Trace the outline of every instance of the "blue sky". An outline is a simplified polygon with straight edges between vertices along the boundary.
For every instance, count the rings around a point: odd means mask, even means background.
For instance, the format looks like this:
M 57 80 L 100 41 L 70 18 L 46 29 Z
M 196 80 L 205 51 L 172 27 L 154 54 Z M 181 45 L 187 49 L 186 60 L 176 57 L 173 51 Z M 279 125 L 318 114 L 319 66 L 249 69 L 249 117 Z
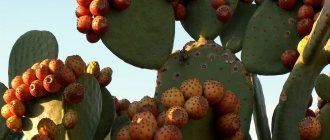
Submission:
M 113 54 L 103 45 L 101 41 L 95 44 L 88 43 L 83 34 L 79 33 L 76 29 L 76 21 L 75 10 L 77 5 L 75 0 L 65 0 L 47 1 L 43 0 L 25 1 L 9 1 L 1 0 L 0 17 L 1 17 L 0 28 L 0 81 L 6 85 L 8 82 L 8 61 L 10 52 L 13 45 L 19 36 L 30 30 L 47 30 L 52 32 L 56 37 L 59 44 L 59 58 L 65 60 L 66 56 L 77 54 L 79 54 L 87 63 L 91 61 L 96 60 L 100 63 L 101 67 L 110 66 L 113 70 L 113 79 L 111 83 L 108 87 L 111 93 L 119 98 L 126 98 L 131 101 L 138 100 L 146 95 L 153 96 L 156 83 L 156 71 L 152 70 L 142 69 L 135 67 L 124 62 L 118 58 Z M 278 102 L 278 98 L 288 74 L 277 76 L 260 76 L 264 91 L 268 114 L 272 114 L 273 110 Z M 174 50 L 181 49 L 185 43 L 193 39 L 184 31 L 179 22 L 176 22 L 176 33 L 174 46 Z M 218 37 L 215 42 L 220 42 Z M 256 139 L 255 135 L 253 133 L 253 139 Z M 271 120 L 271 115 L 267 117 Z M 251 130 L 253 130 L 254 126 L 251 126 Z M 315 107 L 315 103 L 314 101 L 313 110 Z M 238 58 L 241 54 L 237 54 Z

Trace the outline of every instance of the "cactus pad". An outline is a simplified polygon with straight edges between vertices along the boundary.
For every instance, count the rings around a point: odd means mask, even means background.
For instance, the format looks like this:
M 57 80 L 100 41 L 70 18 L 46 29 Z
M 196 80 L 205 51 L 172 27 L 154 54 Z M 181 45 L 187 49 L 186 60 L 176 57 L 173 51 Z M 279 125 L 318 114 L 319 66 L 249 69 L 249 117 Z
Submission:
M 165 0 L 133 0 L 129 8 L 122 11 L 111 10 L 106 17 L 109 19 L 109 25 L 110 29 L 102 36 L 102 40 L 106 47 L 110 49 L 114 54 L 126 62 L 138 67 L 152 69 L 158 69 L 163 63 L 171 52 L 173 47 L 175 27 L 174 13 L 171 4 Z
M 315 82 L 315 89 L 319 97 L 320 97 L 324 100 L 326 101 L 330 101 L 330 94 L 329 96 L 330 89 L 329 84 L 330 86 L 330 79 L 328 75 L 324 74 L 320 74 L 317 78 Z
M 10 131 L 6 126 L 6 119 L 4 119 L 1 115 L 0 117 L 0 139 L 5 139 Z M 0 82 L 0 91 L 1 95 L 0 93 L 1 96 L 2 97 L 3 93 L 7 90 L 7 88 L 4 84 Z M 2 98 L 0 99 L 0 107 L 4 106 L 6 104 Z
M 318 139 L 319 140 L 329 140 L 330 138 L 330 125 L 329 121 L 330 115 L 330 107 L 328 104 L 324 106 L 321 110 L 320 115 L 316 118 L 318 118 L 321 124 L 322 128 L 321 134 L 320 135 Z

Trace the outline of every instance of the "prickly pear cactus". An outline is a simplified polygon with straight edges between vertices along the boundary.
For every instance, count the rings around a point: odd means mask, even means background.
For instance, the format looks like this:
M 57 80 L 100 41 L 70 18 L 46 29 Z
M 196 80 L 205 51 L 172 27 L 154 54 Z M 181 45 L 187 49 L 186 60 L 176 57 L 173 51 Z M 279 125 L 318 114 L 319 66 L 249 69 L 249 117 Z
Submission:
M 0 131 L 1 129 L 0 134 L 0 138 L 3 139 L 6 137 L 7 137 L 7 136 L 10 131 L 6 126 L 6 119 L 5 119 L 2 117 L 0 117 Z M 7 90 L 7 88 L 4 84 L 0 82 L 0 92 L 2 94 L 0 94 L 2 98 L 3 93 Z M 4 106 L 5 104 L 4 100 L 0 99 L 0 105 L 2 108 L 3 104 Z
M 124 115 L 116 117 L 114 123 L 112 127 L 111 134 L 111 140 L 116 140 L 116 136 L 120 129 L 126 125 L 129 125 L 130 121 L 130 119 L 127 115 Z
M 326 140 L 330 138 L 330 127 L 329 123 L 330 113 L 330 107 L 328 104 L 324 106 L 321 111 L 319 117 L 318 115 L 318 119 L 319 119 L 322 126 L 322 130 L 321 134 L 318 139 L 319 140 Z

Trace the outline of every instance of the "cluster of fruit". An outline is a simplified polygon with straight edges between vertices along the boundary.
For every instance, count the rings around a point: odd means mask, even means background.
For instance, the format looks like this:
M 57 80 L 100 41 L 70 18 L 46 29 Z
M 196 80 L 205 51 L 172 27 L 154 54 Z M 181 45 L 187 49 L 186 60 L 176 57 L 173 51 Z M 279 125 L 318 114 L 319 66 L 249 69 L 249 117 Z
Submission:
M 231 18 L 233 14 L 233 11 L 231 7 L 227 5 L 227 1 L 225 0 L 212 0 L 212 7 L 217 10 L 216 11 L 217 18 L 218 20 L 225 23 L 229 21 Z
M 131 103 L 126 99 L 123 99 L 119 101 L 115 98 L 116 107 L 118 115 L 123 115 L 127 114 L 132 120 L 130 124 L 125 126 L 120 129 L 116 136 L 116 140 L 142 139 L 149 140 L 153 139 L 158 140 L 168 139 L 170 138 L 174 140 L 182 140 L 181 129 L 187 124 L 189 119 L 199 120 L 208 114 L 210 105 L 212 105 L 219 116 L 216 124 L 220 135 L 225 139 L 230 139 L 234 138 L 239 139 L 244 139 L 243 133 L 239 131 L 240 125 L 239 113 L 240 109 L 239 99 L 233 92 L 229 91 L 225 92 L 222 84 L 217 81 L 211 80 L 205 81 L 203 87 L 197 79 L 189 79 L 181 83 L 180 89 L 173 87 L 163 92 L 160 101 L 165 111 L 159 112 L 157 106 L 156 100 L 147 96 L 143 97 L 140 101 L 135 101 Z
M 107 0 L 77 0 L 78 5 L 79 5 L 76 10 L 76 15 L 78 19 L 77 22 L 77 27 L 78 31 L 86 35 L 87 40 L 91 43 L 95 43 L 99 41 L 102 34 L 108 30 L 109 26 L 108 21 L 105 15 L 109 13 L 110 7 L 109 1 Z M 123 10 L 129 7 L 131 0 L 112 0 L 111 3 L 114 8 L 118 10 Z
M 182 20 L 186 18 L 187 14 L 187 13 L 184 1 L 180 0 L 171 0 L 172 5 L 175 15 L 175 20 Z

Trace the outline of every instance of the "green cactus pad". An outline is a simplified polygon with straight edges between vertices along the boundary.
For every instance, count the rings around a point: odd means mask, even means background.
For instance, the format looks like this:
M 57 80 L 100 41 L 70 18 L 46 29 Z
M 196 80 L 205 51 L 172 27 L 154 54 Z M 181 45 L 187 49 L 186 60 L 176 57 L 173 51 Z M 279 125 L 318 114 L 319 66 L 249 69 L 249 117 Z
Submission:
M 113 99 L 111 93 L 105 88 L 101 88 L 102 96 L 102 112 L 98 127 L 94 137 L 94 140 L 102 140 L 109 134 L 110 130 L 115 118 L 115 107 Z
M 226 27 L 220 34 L 221 43 L 225 48 L 229 49 L 234 53 L 241 51 L 242 47 L 243 40 L 247 25 L 254 12 L 255 12 L 258 7 L 258 5 L 240 2 L 238 4 L 232 20 L 230 21 Z
M 262 87 L 260 81 L 256 75 L 253 76 L 254 95 L 254 106 L 253 115 L 256 131 L 257 136 L 259 140 L 271 140 L 271 136 L 268 120 L 264 98 Z
M 7 134 L 11 131 L 6 127 L 6 119 L 4 119 L 1 115 L 0 117 L 0 139 L 4 139 L 9 135 Z M 0 98 L 1 96 L 2 97 L 4 92 L 8 89 L 4 84 L 0 82 L 0 96 L 1 94 Z M 0 99 L 0 106 L 1 108 L 6 104 L 4 100 L 1 98 Z
M 317 140 L 329 140 L 330 138 L 330 125 L 329 121 L 330 117 L 330 108 L 329 104 L 326 104 L 321 110 L 320 115 L 317 117 L 321 124 L 321 126 L 322 130 L 320 135 Z
M 129 125 L 130 121 L 130 118 L 126 115 L 121 115 L 123 116 L 118 116 L 116 117 L 113 125 L 111 131 L 111 140 L 116 140 L 116 136 L 120 129 L 126 125 Z
M 208 41 L 206 45 L 201 45 L 204 43 L 198 42 L 190 42 L 185 46 L 187 51 L 185 54 L 181 53 L 175 53 L 171 55 L 166 63 L 162 67 L 158 72 L 157 84 L 156 93 L 156 97 L 160 97 L 161 94 L 166 90 L 172 87 L 176 87 L 179 88 L 182 82 L 187 79 L 196 78 L 202 83 L 207 80 L 216 80 L 220 82 L 224 85 L 225 90 L 231 90 L 237 95 L 240 100 L 241 108 L 240 114 L 241 124 L 241 130 L 247 137 L 249 130 L 253 107 L 253 93 L 251 77 L 244 68 L 242 63 L 232 54 L 230 50 L 226 50 L 218 45 L 212 41 Z M 182 56 L 188 56 L 188 59 L 180 62 Z M 189 137 L 190 133 L 188 134 L 183 134 L 185 138 L 185 135 Z M 213 134 L 213 132 L 209 132 L 209 136 Z M 197 134 L 199 130 L 195 129 Z M 206 135 L 203 137 L 207 137 Z
M 21 36 L 15 43 L 11 51 L 10 57 L 9 60 L 9 67 L 8 71 L 9 79 L 9 86 L 11 81 L 15 76 L 20 75 L 27 69 L 31 67 L 34 63 L 39 62 L 47 58 L 51 59 L 53 58 L 57 58 L 58 54 L 58 45 L 57 41 L 55 37 L 51 32 L 45 31 L 37 31 L 33 30 L 26 33 Z
M 158 69 L 163 63 L 171 52 L 173 47 L 175 28 L 175 22 L 173 10 L 171 4 L 165 0 L 133 0 L 129 8 L 122 11 L 110 10 L 109 14 L 106 16 L 109 21 L 109 30 L 102 36 L 102 40 L 106 47 L 112 51 L 117 56 L 128 63 L 138 67 L 152 69 Z
M 297 11 L 301 4 L 299 1 L 293 10 L 289 12 L 280 8 L 277 4 L 277 1 L 270 0 L 266 0 L 256 11 L 250 20 L 249 25 L 248 23 L 247 28 L 243 42 L 243 47 L 241 57 L 244 64 L 247 70 L 252 73 L 266 75 L 272 75 L 283 74 L 289 72 L 290 70 L 284 67 L 281 62 L 281 57 L 282 53 L 286 50 L 295 50 L 300 38 L 297 32 Z
M 330 86 L 329 88 L 330 83 L 330 79 L 328 75 L 324 74 L 320 74 L 317 78 L 315 82 L 315 89 L 319 97 L 323 98 L 322 99 L 326 101 L 330 101 L 330 94 L 329 96 L 330 90 Z
M 202 36 L 207 39 L 210 40 L 214 40 L 224 28 L 225 24 L 217 19 L 216 13 L 216 9 L 212 8 L 211 0 L 193 0 L 187 2 L 186 11 L 187 9 L 187 17 L 183 20 L 181 20 L 181 23 L 184 28 L 190 36 L 196 40 L 198 40 L 200 36 Z M 227 0 L 228 5 L 231 7 L 233 12 L 235 11 L 238 1 L 239 0 Z

